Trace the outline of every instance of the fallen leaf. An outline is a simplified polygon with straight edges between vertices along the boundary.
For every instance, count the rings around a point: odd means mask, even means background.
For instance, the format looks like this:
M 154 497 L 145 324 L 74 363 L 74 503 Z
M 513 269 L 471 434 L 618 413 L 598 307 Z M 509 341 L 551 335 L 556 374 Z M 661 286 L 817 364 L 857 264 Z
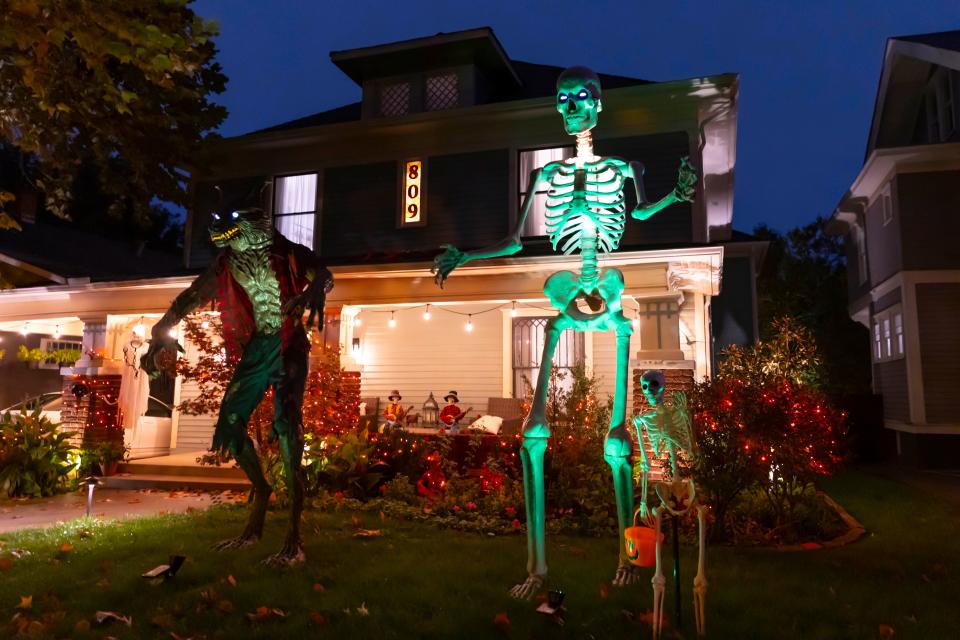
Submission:
M 94 616 L 97 623 L 100 624 L 104 624 L 111 621 L 123 622 L 128 627 L 132 627 L 132 617 L 126 616 L 110 611 L 97 611 Z
M 380 510 L 379 515 L 380 519 L 382 522 L 386 520 L 386 516 L 384 512 Z
M 610 585 L 607 583 L 602 583 L 599 590 L 600 597 L 605 600 L 609 596 L 610 590 Z
M 357 614 L 361 616 L 367 616 L 369 615 L 369 611 L 366 607 L 364 601 L 359 608 L 356 609 Z
M 187 637 L 181 636 L 171 631 L 170 634 L 172 640 L 193 640 L 193 636 Z
M 368 538 L 381 536 L 382 530 L 378 529 L 364 529 L 360 528 L 354 533 L 354 537 L 363 538 Z
M 890 625 L 884 624 L 879 624 L 879 630 L 880 638 L 883 640 L 889 640 L 895 637 L 896 632 L 894 628 Z
M 351 523 L 354 528 L 359 528 L 361 524 L 361 522 L 359 518 L 355 515 L 351 515 Z
M 231 586 L 236 587 L 237 585 L 237 581 L 233 575 L 232 574 L 227 576 L 226 580 Z
M 309 616 L 311 623 L 317 626 L 323 627 L 329 625 L 329 619 L 323 614 L 316 612 L 311 612 Z
M 15 607 L 18 609 L 24 609 L 24 610 L 32 608 L 32 604 L 33 596 L 32 595 L 28 596 L 21 596 L 20 603 Z
M 171 627 L 175 623 L 173 616 L 168 613 L 162 613 L 154 616 L 150 621 L 150 625 L 163 629 Z
M 75 624 L 74 627 L 75 632 L 79 634 L 89 632 L 90 628 L 90 624 L 88 620 L 82 619 Z
M 73 549 L 73 545 L 67 542 L 63 542 L 59 547 L 59 552 L 63 554 L 70 553 Z
M 498 628 L 502 633 L 508 633 L 511 629 L 512 624 L 506 612 L 502 612 L 495 615 L 493 622 L 494 626 Z
M 0 571 L 5 571 L 11 568 L 12 564 L 12 559 L 8 557 L 2 557 L 0 560 Z
M 314 583 L 312 587 L 314 591 L 321 593 L 325 592 L 325 586 L 320 583 Z
M 231 601 L 226 599 L 221 599 L 217 605 L 217 609 L 222 612 L 228 614 L 234 612 L 234 606 Z
M 263 622 L 278 619 L 282 619 L 286 617 L 285 612 L 278 608 L 274 608 L 263 606 L 259 606 L 253 613 L 247 613 L 247 618 L 252 622 Z

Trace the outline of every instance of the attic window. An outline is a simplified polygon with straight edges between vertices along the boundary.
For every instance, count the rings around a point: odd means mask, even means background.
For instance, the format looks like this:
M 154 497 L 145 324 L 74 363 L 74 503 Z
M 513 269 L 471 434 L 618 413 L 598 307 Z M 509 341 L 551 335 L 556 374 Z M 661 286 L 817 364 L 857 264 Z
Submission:
M 410 112 L 410 108 L 411 86 L 409 82 L 402 82 L 393 84 L 385 85 L 381 88 L 379 109 L 382 116 L 400 116 L 405 115 Z
M 447 74 L 432 76 L 428 77 L 426 83 L 426 110 L 431 111 L 453 108 L 459 105 L 459 90 L 458 77 L 456 73 Z

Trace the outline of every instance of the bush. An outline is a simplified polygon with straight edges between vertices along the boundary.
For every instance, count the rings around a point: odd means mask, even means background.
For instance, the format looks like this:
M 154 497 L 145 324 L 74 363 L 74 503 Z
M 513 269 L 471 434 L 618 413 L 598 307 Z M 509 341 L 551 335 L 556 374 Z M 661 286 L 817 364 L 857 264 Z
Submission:
M 8 497 L 19 496 L 37 497 L 50 495 L 67 488 L 70 473 L 76 469 L 79 463 L 78 456 L 68 442 L 69 436 L 58 431 L 57 426 L 42 416 L 38 409 L 31 413 L 12 414 L 8 412 L 0 418 L 0 488 Z

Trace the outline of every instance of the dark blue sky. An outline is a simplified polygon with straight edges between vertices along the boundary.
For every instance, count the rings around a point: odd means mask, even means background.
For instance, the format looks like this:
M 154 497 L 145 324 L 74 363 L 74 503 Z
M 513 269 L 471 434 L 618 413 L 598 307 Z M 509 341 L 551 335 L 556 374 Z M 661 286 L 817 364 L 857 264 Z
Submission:
M 817 214 L 829 214 L 861 166 L 886 37 L 960 28 L 959 0 L 810 0 L 806 2 L 763 0 L 734 2 L 630 1 L 535 2 L 488 0 L 469 2 L 372 1 L 368 0 L 331 1 L 197 0 L 195 12 L 220 22 L 219 58 L 231 82 L 219 99 L 231 111 L 221 133 L 234 135 L 358 100 L 360 89 L 329 62 L 328 52 L 482 26 L 492 27 L 509 55 L 514 59 L 561 66 L 582 64 L 603 72 L 660 81 L 729 72 L 741 73 L 734 226 L 747 232 L 761 221 L 783 230 L 811 221 Z

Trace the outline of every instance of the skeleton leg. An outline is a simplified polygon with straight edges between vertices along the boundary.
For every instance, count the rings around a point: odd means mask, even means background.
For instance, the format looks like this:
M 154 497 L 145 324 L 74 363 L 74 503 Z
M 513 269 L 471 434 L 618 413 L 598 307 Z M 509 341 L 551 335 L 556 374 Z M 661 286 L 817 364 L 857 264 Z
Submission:
M 307 372 L 307 350 L 305 346 L 291 345 L 285 353 L 282 371 L 274 383 L 274 432 L 279 438 L 279 445 L 287 486 L 290 493 L 290 523 L 284 545 L 280 552 L 268 558 L 265 563 L 276 566 L 292 566 L 303 562 L 306 558 L 300 535 L 300 522 L 304 498 L 304 473 L 301 465 L 304 446 L 302 418 L 302 404 Z
M 653 628 L 653 640 L 659 640 L 662 629 L 663 610 L 662 609 L 666 582 L 662 567 L 662 543 L 661 539 L 662 523 L 662 514 L 663 508 L 658 506 L 653 509 L 655 520 L 655 554 L 656 566 L 654 575 L 651 581 L 653 592 L 652 624 Z
M 617 363 L 614 400 L 611 418 L 611 425 L 604 444 L 604 458 L 612 469 L 618 518 L 619 540 L 619 563 L 613 582 L 617 586 L 623 586 L 634 583 L 639 577 L 635 567 L 627 561 L 623 539 L 624 530 L 631 523 L 633 508 L 633 477 L 630 459 L 632 444 L 626 424 L 626 405 L 629 347 L 632 328 L 629 321 L 619 312 L 614 317 L 617 323 L 616 330 L 617 338 Z
M 706 517 L 706 507 L 700 504 L 697 508 L 697 513 L 699 528 L 699 554 L 698 571 L 694 581 L 694 606 L 697 635 L 705 635 L 705 597 L 708 585 L 705 575 Z
M 511 589 L 510 593 L 514 598 L 527 599 L 533 596 L 544 584 L 547 572 L 545 556 L 545 508 L 543 463 L 549 431 L 545 416 L 547 393 L 553 358 L 561 334 L 566 325 L 566 317 L 562 314 L 547 322 L 544 347 L 532 406 L 524 428 L 524 438 L 520 453 L 523 465 L 528 548 L 527 579 Z
M 260 401 L 269 385 L 271 370 L 279 353 L 279 340 L 276 341 L 276 351 L 268 339 L 256 338 L 247 345 L 222 401 L 214 436 L 213 449 L 217 451 L 229 451 L 252 483 L 251 510 L 247 524 L 239 537 L 222 541 L 213 547 L 218 550 L 235 548 L 255 543 L 261 538 L 270 495 L 272 490 L 263 473 L 255 447 L 246 430 L 249 417 Z

